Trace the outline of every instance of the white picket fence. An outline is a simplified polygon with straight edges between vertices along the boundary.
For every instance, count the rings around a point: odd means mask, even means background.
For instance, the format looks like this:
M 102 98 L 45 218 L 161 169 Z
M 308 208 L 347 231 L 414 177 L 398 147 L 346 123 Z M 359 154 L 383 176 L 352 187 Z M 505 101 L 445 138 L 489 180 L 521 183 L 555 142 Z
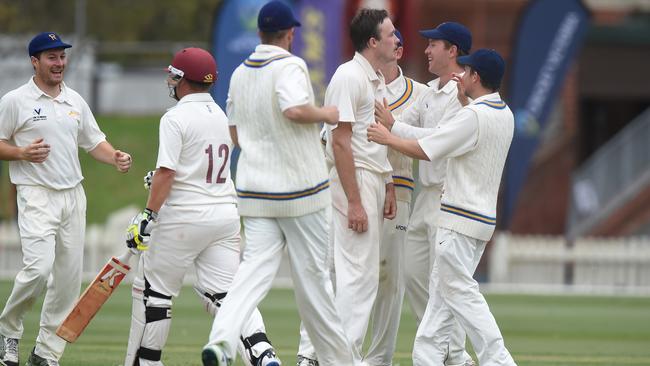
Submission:
M 505 233 L 498 233 L 494 238 L 489 256 L 489 283 L 486 289 L 500 292 L 553 293 L 616 294 L 637 295 L 650 296 L 650 237 L 580 238 L 570 245 L 564 237 L 534 236 L 516 236 Z

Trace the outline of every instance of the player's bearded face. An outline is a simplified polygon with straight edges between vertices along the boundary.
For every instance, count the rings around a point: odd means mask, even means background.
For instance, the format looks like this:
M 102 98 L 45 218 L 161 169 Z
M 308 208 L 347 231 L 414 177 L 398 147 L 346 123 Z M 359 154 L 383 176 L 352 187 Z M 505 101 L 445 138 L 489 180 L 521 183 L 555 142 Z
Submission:
M 37 57 L 31 57 L 33 67 L 34 67 L 36 77 L 47 85 L 52 86 L 59 85 L 63 80 L 65 67 L 67 62 L 66 54 L 64 49 L 53 49 L 44 51 Z

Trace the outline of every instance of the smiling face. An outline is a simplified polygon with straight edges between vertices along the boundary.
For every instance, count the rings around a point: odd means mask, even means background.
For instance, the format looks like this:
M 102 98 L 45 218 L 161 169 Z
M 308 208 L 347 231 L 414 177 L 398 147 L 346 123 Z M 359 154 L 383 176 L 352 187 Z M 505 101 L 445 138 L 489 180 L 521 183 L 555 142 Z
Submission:
M 447 48 L 446 44 L 443 40 L 435 39 L 428 39 L 428 45 L 424 52 L 428 61 L 428 72 L 441 76 L 450 72 L 450 66 L 453 58 L 454 46 Z
M 51 87 L 59 85 L 63 81 L 65 68 L 67 60 L 65 50 L 63 49 L 49 49 L 51 50 L 46 50 L 37 55 L 39 57 L 32 56 L 31 61 L 35 71 L 35 77 L 44 84 Z

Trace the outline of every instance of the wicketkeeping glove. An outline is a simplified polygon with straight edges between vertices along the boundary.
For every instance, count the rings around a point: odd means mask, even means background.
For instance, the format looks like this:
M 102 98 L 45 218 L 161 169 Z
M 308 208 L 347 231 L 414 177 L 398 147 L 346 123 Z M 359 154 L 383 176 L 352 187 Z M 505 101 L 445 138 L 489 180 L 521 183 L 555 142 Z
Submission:
M 126 242 L 127 246 L 134 254 L 138 251 L 143 251 L 147 250 L 150 239 L 150 234 L 152 230 L 153 223 L 156 221 L 158 214 L 146 207 L 145 210 L 141 213 L 132 218 L 131 222 L 127 229 L 127 233 Z
M 153 177 L 155 173 L 155 171 L 150 171 L 144 176 L 143 181 L 144 179 L 144 187 L 146 190 L 150 190 L 152 182 Z

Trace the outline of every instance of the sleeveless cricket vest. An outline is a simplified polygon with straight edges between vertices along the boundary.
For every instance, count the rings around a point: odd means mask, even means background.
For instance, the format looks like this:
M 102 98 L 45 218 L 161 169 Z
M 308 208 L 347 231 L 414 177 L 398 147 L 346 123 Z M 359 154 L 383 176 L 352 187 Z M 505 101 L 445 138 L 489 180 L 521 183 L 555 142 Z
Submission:
M 475 112 L 478 118 L 478 140 L 474 149 L 458 157 L 449 159 L 445 184 L 441 202 L 441 209 L 439 217 L 439 227 L 443 227 L 480 240 L 489 241 L 494 231 L 496 224 L 496 210 L 499 187 L 503 170 L 508 152 L 514 134 L 514 121 L 513 114 L 496 92 L 487 99 L 479 98 L 465 107 Z

